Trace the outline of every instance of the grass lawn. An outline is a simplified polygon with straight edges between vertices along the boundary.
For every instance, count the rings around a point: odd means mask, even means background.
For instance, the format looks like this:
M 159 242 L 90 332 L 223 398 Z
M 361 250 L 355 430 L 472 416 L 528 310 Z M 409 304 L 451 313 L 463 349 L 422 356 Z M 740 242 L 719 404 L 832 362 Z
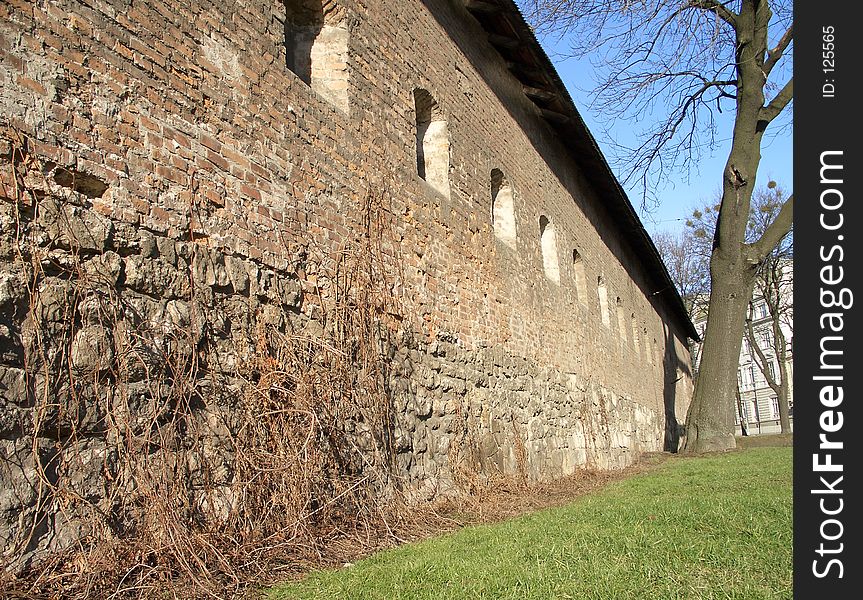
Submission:
M 345 569 L 314 572 L 302 581 L 270 589 L 268 597 L 276 599 L 519 599 L 651 599 L 790 599 L 792 595 L 792 447 L 757 447 L 705 457 L 674 457 L 650 473 L 620 481 L 565 506 L 544 510 L 498 524 L 466 527 L 458 532 L 376 554 Z

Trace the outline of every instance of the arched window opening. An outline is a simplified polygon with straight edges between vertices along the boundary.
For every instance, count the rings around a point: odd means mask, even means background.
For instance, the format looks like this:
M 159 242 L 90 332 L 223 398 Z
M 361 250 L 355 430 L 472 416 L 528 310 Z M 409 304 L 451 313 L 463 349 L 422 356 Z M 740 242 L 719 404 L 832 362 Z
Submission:
M 644 350 L 645 354 L 647 358 L 649 364 L 652 366 L 654 363 L 653 351 L 650 345 L 650 340 L 648 331 L 646 327 L 643 328 Z
M 493 168 L 491 175 L 492 219 L 494 233 L 496 238 L 512 249 L 516 250 L 516 230 L 513 195 L 512 188 L 501 170 Z
M 433 187 L 437 191 L 449 199 L 449 143 L 447 125 L 439 106 L 430 93 L 423 89 L 416 89 L 414 93 L 416 117 L 416 143 L 417 169 L 418 175 Z
M 555 232 L 553 223 L 544 215 L 539 218 L 541 248 L 544 272 L 547 278 L 555 283 L 559 284 L 560 280 L 559 265 Z
M 610 316 L 608 302 L 608 296 L 607 287 L 603 275 L 599 275 L 597 281 L 597 292 L 598 296 L 601 320 L 603 325 L 610 328 Z
M 625 312 L 623 307 L 621 298 L 617 296 L 616 301 L 616 307 L 618 330 L 619 335 L 621 339 L 625 342 L 628 336 L 626 332 L 627 326 L 625 316 Z
M 573 268 L 574 272 L 577 297 L 580 302 L 585 305 L 587 304 L 587 290 L 585 266 L 582 257 L 577 249 L 573 249 Z
M 286 66 L 315 91 L 336 107 L 344 112 L 348 112 L 348 68 L 347 61 L 349 32 L 344 22 L 340 22 L 329 3 L 318 0 L 282 0 L 286 10 L 284 26 L 285 34 Z

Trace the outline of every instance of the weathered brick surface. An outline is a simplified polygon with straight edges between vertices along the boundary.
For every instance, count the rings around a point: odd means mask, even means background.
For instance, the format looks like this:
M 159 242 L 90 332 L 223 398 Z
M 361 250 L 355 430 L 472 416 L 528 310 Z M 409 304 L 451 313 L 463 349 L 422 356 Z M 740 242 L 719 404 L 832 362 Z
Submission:
M 26 268 L 16 262 L 16 213 L 11 149 L 27 138 L 27 152 L 44 166 L 43 196 L 61 198 L 36 215 L 48 237 L 35 241 L 61 261 L 73 253 L 113 288 L 137 299 L 143 313 L 171 326 L 190 324 L 188 298 L 204 292 L 225 371 L 242 356 L 238 339 L 252 349 L 255 325 L 267 313 L 280 323 L 315 317 L 319 295 L 329 293 L 325 276 L 340 254 L 358 247 L 366 198 L 380 196 L 391 225 L 381 244 L 402 322 L 415 336 L 391 358 L 403 382 L 393 390 L 400 413 L 399 464 L 412 485 L 431 491 L 445 489 L 451 477 L 452 442 L 470 430 L 485 470 L 517 471 L 516 436 L 524 442 L 528 474 L 535 479 L 569 473 L 584 463 L 608 468 L 626 465 L 641 451 L 662 450 L 668 410 L 682 421 L 691 388 L 684 334 L 618 225 L 550 125 L 541 118 L 477 23 L 456 1 L 339 0 L 327 3 L 326 19 L 348 29 L 346 108 L 330 102 L 286 68 L 283 3 L 261 0 L 175 2 L 114 0 L 33 2 L 0 1 L 0 92 L 3 229 L 0 301 L 3 305 L 0 423 L 8 466 L 27 444 L 25 362 Z M 448 199 L 417 176 L 414 89 L 430 91 L 447 123 L 450 158 Z M 491 221 L 491 170 L 500 169 L 513 189 L 517 241 L 515 250 L 495 238 Z M 94 324 L 74 339 L 75 367 L 94 369 L 109 357 L 110 336 Z M 543 273 L 539 220 L 544 214 L 555 226 L 561 283 L 552 283 Z M 46 269 L 38 285 L 46 318 L 63 322 L 62 281 Z M 0 505 L 2 537 L 10 539 L 17 525 L 11 514 L 35 510 L 31 496 L 22 492 Z M 25 486 L 34 458 L 29 454 L 21 469 L 0 471 L 4 486 Z M 609 326 L 600 317 L 596 282 L 601 274 L 608 288 Z M 576 290 L 573 249 L 584 259 L 584 286 Z M 88 445 L 88 457 L 105 450 L 97 435 Z M 50 455 L 50 442 L 39 441 L 40 452 Z

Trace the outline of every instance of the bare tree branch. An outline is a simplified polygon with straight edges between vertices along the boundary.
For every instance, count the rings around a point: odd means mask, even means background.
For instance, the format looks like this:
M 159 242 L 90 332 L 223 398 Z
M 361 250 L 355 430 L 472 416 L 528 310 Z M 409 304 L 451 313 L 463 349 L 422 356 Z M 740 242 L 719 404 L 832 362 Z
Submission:
M 789 45 L 793 38 L 793 30 L 790 26 L 784 34 L 774 49 L 769 51 L 768 56 L 764 64 L 763 71 L 766 80 L 773 68 L 778 62 Z
M 715 14 L 721 19 L 733 28 L 737 28 L 737 15 L 726 7 L 724 4 L 714 0 L 690 0 L 689 6 L 693 8 L 697 8 L 706 10 Z
M 765 126 L 771 122 L 774 118 L 779 115 L 793 98 L 793 79 L 790 79 L 768 105 L 762 108 L 759 115 L 759 119 L 765 122 Z
M 793 223 L 793 194 L 783 204 L 777 216 L 764 232 L 758 240 L 748 245 L 748 259 L 751 264 L 761 263 L 768 255 L 790 231 Z
M 756 337 L 752 320 L 754 309 L 754 303 L 750 301 L 749 316 L 745 322 L 746 326 L 745 330 L 748 343 L 750 347 L 750 352 L 754 352 L 759 369 L 770 387 L 778 394 L 779 392 L 779 385 L 775 378 L 770 371 L 768 364 L 771 362 L 759 344 Z

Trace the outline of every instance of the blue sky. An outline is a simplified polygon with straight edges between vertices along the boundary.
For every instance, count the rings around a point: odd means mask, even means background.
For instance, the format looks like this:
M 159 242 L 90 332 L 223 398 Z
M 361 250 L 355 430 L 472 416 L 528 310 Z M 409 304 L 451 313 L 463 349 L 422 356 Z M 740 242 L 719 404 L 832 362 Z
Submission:
M 683 228 L 684 218 L 693 208 L 714 200 L 720 191 L 721 175 L 729 151 L 733 115 L 729 111 L 724 115 L 728 122 L 723 131 L 728 133 L 721 146 L 710 156 L 705 155 L 697 166 L 693 166 L 687 182 L 685 173 L 676 173 L 660 193 L 662 200 L 661 204 L 647 212 L 642 208 L 640 196 L 632 186 L 624 185 L 631 202 L 651 235 L 663 230 L 678 231 Z M 609 149 L 611 140 L 596 115 L 591 112 L 590 97 L 585 90 L 591 87 L 593 68 L 587 60 L 561 59 L 551 40 L 539 38 L 569 91 L 582 117 L 601 148 L 618 179 L 623 180 L 621 171 L 613 161 L 613 156 Z M 766 138 L 762 147 L 762 161 L 758 175 L 758 186 L 762 185 L 771 179 L 776 181 L 790 194 L 793 190 L 792 184 L 793 162 L 792 130 L 789 126 L 778 135 L 770 139 Z M 609 134 L 627 139 L 629 125 L 624 121 L 613 126 Z

